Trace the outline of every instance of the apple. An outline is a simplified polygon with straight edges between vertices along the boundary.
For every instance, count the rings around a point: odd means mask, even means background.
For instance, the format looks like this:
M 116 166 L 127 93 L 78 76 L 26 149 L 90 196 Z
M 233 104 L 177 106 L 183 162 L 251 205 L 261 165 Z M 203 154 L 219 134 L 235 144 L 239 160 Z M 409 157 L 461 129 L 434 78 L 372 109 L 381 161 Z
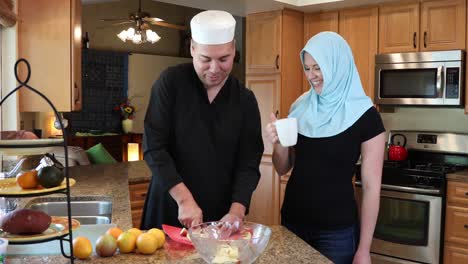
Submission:
M 114 255 L 116 251 L 117 247 L 117 242 L 116 240 L 113 236 L 107 234 L 100 236 L 96 241 L 96 252 L 99 256 L 104 257 L 109 257 Z

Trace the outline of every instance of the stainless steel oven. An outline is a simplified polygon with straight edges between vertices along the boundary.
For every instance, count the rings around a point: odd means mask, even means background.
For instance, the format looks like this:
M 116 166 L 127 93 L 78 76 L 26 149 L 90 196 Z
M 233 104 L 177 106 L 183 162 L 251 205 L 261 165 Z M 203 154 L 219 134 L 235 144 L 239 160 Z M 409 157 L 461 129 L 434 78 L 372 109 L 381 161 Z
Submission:
M 465 55 L 463 50 L 453 50 L 451 51 L 423 52 L 397 53 L 376 55 L 375 82 L 375 103 L 385 105 L 426 105 L 435 106 L 439 105 L 450 106 L 461 106 L 463 102 L 464 73 Z
M 437 264 L 442 262 L 446 193 L 446 174 L 462 170 L 468 167 L 468 134 L 463 134 L 419 131 L 389 131 L 389 143 L 393 135 L 405 137 L 408 150 L 408 159 L 403 161 L 384 161 L 382 179 L 379 213 L 371 248 L 371 256 L 374 264 L 409 263 L 418 263 Z M 359 207 L 363 197 L 360 168 L 358 164 L 356 174 L 356 198 Z
M 379 215 L 376 227 L 374 233 L 374 238 L 372 243 L 371 252 L 378 253 L 372 255 L 373 263 L 417 263 L 412 261 L 416 261 L 424 263 L 439 263 L 441 245 L 442 197 L 425 194 L 418 189 L 414 188 L 394 186 L 383 186 L 381 192 Z M 362 193 L 360 182 L 356 182 L 356 196 L 358 201 L 361 201 Z M 387 256 L 396 257 L 407 262 L 397 262 L 400 260 Z

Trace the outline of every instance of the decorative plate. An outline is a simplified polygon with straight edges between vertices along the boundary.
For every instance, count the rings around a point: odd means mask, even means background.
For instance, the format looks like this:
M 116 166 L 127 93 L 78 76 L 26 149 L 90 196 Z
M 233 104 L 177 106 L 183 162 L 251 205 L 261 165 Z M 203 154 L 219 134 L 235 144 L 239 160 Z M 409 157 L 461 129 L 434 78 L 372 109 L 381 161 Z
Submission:
M 5 238 L 10 242 L 15 243 L 36 242 L 38 241 L 50 239 L 68 234 L 69 233 L 68 222 L 68 218 L 64 217 L 52 216 L 52 220 L 50 225 L 47 230 L 40 234 L 26 235 L 22 235 L 10 234 L 1 230 L 0 231 L 0 237 Z M 80 227 L 80 223 L 77 219 L 72 219 L 72 230 L 75 230 Z
M 44 194 L 54 192 L 54 191 L 66 189 L 66 178 L 58 187 L 46 188 L 23 189 L 19 186 L 18 186 L 16 182 L 16 178 L 8 178 L 6 179 L 0 179 L 0 196 L 29 196 L 33 194 Z M 69 178 L 70 186 L 72 186 L 77 182 L 73 178 Z

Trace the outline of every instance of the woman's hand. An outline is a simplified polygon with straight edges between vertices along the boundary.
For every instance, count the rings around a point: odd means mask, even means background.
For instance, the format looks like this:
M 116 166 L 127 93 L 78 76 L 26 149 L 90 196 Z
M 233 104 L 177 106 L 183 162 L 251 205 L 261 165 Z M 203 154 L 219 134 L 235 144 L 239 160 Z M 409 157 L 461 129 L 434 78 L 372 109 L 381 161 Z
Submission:
M 270 119 L 271 122 L 266 125 L 264 129 L 266 133 L 267 140 L 274 145 L 280 142 L 279 141 L 275 123 L 277 119 L 276 120 L 276 116 L 272 113 L 271 112 Z
M 370 253 L 369 251 L 360 250 L 358 249 L 353 259 L 353 264 L 371 264 L 371 260 Z

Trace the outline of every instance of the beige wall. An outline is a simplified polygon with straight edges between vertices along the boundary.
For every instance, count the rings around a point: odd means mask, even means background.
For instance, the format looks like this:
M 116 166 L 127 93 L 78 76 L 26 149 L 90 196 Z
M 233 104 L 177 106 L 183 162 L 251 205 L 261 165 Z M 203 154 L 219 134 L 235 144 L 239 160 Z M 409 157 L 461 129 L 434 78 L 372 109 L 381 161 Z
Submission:
M 415 130 L 438 131 L 451 132 L 468 133 L 468 115 L 465 115 L 463 108 L 441 108 L 407 107 L 397 107 L 394 113 L 382 113 L 381 115 L 387 131 L 396 129 L 405 130 Z

